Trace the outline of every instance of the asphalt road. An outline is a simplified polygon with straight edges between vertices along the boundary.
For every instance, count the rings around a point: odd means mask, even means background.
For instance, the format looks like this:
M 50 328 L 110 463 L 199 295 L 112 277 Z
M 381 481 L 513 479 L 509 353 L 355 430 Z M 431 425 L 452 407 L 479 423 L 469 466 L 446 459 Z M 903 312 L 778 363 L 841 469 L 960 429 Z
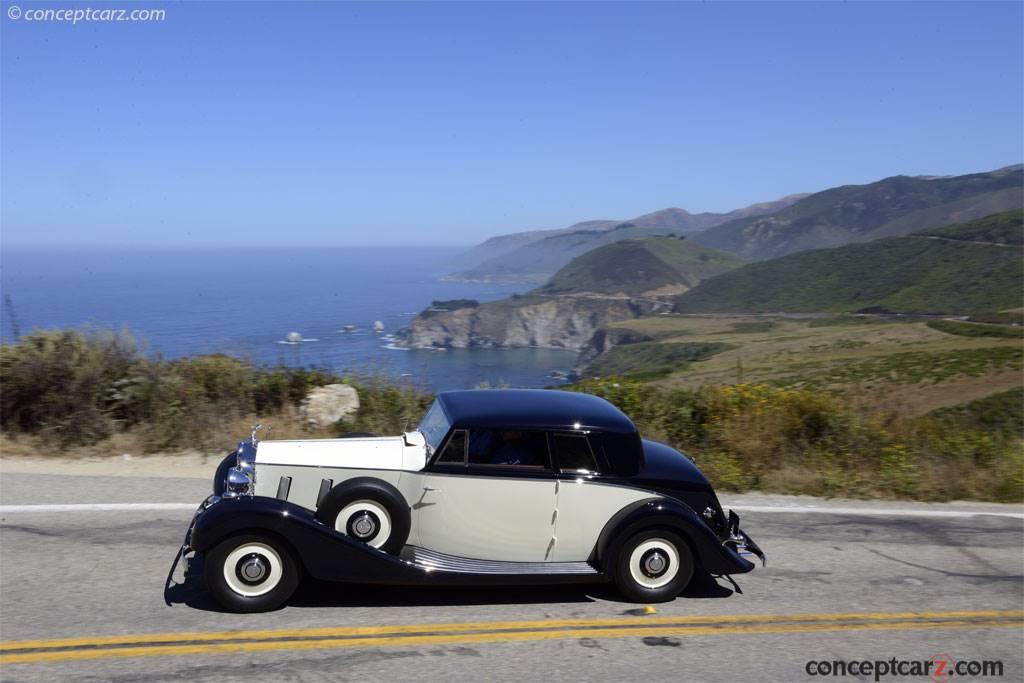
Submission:
M 735 578 L 742 594 L 726 581 L 702 578 L 675 602 L 655 606 L 654 614 L 622 601 L 610 587 L 431 589 L 311 584 L 303 587 L 287 608 L 270 614 L 238 615 L 219 612 L 193 576 L 172 591 L 172 606 L 164 604 L 163 582 L 191 514 L 188 510 L 86 511 L 15 509 L 18 505 L 199 502 L 207 493 L 208 481 L 193 479 L 100 478 L 6 473 L 0 482 L 0 681 L 174 681 L 517 680 L 599 680 L 810 681 L 808 661 L 927 660 L 937 654 L 957 660 L 1001 660 L 1004 680 L 1024 680 L 1024 522 L 1018 517 L 865 514 L 846 505 L 837 513 L 774 511 L 746 512 L 743 526 L 769 554 L 769 566 Z M 933 680 L 927 677 L 883 676 L 880 680 Z M 970 512 L 1006 509 L 1019 515 L 1020 508 L 968 508 Z M 863 674 L 837 680 L 875 680 Z M 891 502 L 874 508 L 896 509 Z

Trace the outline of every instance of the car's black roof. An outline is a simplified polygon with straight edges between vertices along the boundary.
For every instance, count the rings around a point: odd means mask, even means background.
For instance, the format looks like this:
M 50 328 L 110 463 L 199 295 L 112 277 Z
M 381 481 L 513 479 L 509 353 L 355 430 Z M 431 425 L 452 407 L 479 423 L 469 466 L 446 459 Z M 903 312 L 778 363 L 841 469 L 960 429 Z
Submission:
M 554 430 L 585 430 L 635 434 L 636 428 L 630 419 L 616 407 L 603 399 L 587 394 L 553 390 L 497 389 L 481 389 L 443 392 L 436 397 L 454 427 L 515 427 Z

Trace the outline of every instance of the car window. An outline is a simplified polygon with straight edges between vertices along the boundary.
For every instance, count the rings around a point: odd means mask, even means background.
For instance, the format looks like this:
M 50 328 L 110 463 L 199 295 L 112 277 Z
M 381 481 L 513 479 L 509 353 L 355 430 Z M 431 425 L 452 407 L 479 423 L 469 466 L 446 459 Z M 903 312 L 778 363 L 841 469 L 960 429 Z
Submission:
M 467 434 L 465 430 L 456 430 L 452 434 L 445 446 L 443 451 L 440 453 L 435 462 L 439 464 L 460 465 L 465 465 Z
M 589 472 L 598 472 L 598 467 L 587 437 L 582 435 L 551 434 L 551 450 L 560 473 L 573 473 L 582 471 Z
M 511 429 L 507 430 L 470 430 L 467 461 L 470 466 L 493 466 L 550 468 L 546 438 L 543 432 Z

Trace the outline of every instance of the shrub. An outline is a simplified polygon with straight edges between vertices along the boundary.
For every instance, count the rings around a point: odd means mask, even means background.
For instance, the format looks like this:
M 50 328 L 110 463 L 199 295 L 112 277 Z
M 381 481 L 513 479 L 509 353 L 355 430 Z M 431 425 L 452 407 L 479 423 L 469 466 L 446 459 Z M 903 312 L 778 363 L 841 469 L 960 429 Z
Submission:
M 24 337 L 17 343 L 0 346 L 0 426 L 5 432 L 32 434 L 59 448 L 93 444 L 116 433 L 134 429 L 140 434 L 143 447 L 150 451 L 172 447 L 202 447 L 224 442 L 220 427 L 227 421 L 247 415 L 274 413 L 298 405 L 312 387 L 339 381 L 337 376 L 320 370 L 295 368 L 261 368 L 225 355 L 201 356 L 172 361 L 145 357 L 127 333 L 60 331 L 42 331 Z
M 983 430 L 964 420 L 863 415 L 834 395 L 817 390 L 780 388 L 763 384 L 708 386 L 695 390 L 670 390 L 619 377 L 584 381 L 568 388 L 602 396 L 631 416 L 644 434 L 662 440 L 694 457 L 718 489 L 739 491 L 757 488 L 767 491 L 835 496 L 907 497 L 937 500 L 971 498 L 1013 501 L 1024 500 L 1024 455 L 1019 432 Z

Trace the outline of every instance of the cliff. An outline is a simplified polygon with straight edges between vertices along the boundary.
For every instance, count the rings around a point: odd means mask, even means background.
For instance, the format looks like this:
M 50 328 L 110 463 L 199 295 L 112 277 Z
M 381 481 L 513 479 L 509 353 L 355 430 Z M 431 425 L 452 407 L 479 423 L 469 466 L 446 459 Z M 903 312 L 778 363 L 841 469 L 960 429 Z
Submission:
M 432 311 L 429 315 L 421 314 L 397 335 L 400 345 L 412 348 L 498 348 L 535 347 L 580 350 L 588 343 L 596 331 L 610 323 L 668 310 L 671 304 L 659 300 L 580 294 L 567 295 L 527 295 L 450 311 Z

